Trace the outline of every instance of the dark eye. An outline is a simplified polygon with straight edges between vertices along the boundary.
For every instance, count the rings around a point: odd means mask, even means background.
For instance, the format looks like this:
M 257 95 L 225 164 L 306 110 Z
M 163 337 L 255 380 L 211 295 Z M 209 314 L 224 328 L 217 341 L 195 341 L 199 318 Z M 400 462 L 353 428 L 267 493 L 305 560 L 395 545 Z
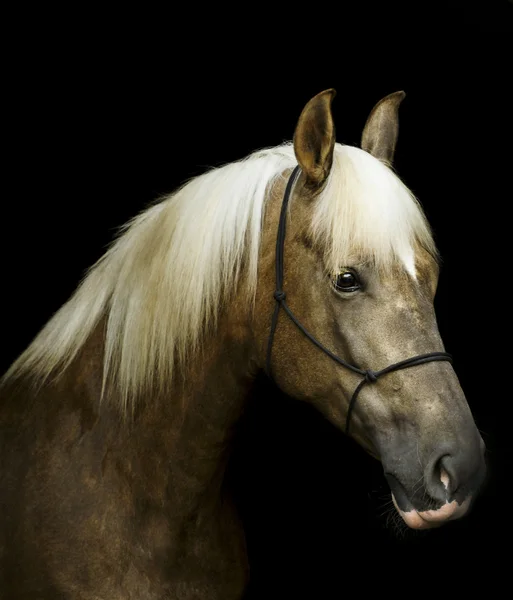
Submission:
M 343 270 L 336 275 L 333 279 L 333 285 L 337 291 L 346 292 L 352 292 L 358 290 L 360 287 L 360 283 L 355 273 L 351 271 L 347 270 Z

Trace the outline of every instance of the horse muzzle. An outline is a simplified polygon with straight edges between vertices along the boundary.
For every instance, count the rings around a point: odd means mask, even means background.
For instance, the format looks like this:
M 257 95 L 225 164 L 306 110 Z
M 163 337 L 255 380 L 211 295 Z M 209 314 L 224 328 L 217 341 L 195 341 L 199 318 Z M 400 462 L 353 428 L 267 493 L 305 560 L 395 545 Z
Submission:
M 413 463 L 408 465 L 408 461 L 394 464 L 394 468 L 384 460 L 385 476 L 392 492 L 392 499 L 395 507 L 406 524 L 412 529 L 425 529 L 432 528 L 462 517 L 467 514 L 475 497 L 485 478 L 486 468 L 484 457 L 484 443 L 479 435 L 479 441 L 464 449 L 445 445 L 420 469 L 418 457 L 413 452 Z

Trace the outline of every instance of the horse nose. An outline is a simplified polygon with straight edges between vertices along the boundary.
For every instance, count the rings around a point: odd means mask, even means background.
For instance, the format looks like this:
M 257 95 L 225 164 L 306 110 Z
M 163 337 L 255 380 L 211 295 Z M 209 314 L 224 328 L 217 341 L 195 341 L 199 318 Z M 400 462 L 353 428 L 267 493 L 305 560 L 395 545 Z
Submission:
M 449 502 L 454 499 L 460 500 L 478 489 L 483 481 L 486 469 L 484 461 L 484 453 L 482 441 L 478 443 L 445 449 L 442 453 L 438 453 L 436 458 L 426 465 L 424 476 L 425 487 L 432 498 L 441 502 Z

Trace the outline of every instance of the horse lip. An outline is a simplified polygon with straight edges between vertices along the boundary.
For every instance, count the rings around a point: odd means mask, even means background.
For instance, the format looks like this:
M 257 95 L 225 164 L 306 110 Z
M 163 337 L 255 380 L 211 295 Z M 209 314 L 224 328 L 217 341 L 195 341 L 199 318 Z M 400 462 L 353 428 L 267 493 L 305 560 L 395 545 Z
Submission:
M 415 508 L 406 493 L 405 489 L 399 480 L 393 474 L 384 473 L 392 493 L 392 500 L 398 512 L 409 527 L 415 529 L 430 529 L 439 526 L 452 520 L 457 519 L 463 516 L 467 513 L 471 503 L 472 495 L 467 496 L 461 503 L 454 499 L 450 502 L 448 501 L 436 509 L 419 510 Z
M 455 500 L 448 502 L 437 510 L 419 511 L 414 509 L 410 511 L 403 511 L 399 507 L 392 492 L 392 500 L 398 512 L 408 526 L 413 529 L 430 529 L 441 526 L 445 523 L 464 516 L 467 512 L 472 500 L 470 495 L 464 502 L 460 504 Z

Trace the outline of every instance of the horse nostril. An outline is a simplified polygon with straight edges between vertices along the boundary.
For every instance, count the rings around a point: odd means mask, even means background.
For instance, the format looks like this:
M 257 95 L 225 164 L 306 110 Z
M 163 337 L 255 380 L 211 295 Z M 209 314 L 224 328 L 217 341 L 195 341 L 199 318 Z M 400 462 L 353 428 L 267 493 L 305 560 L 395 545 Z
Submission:
M 446 502 L 454 492 L 457 486 L 456 478 L 451 467 L 451 455 L 445 454 L 427 466 L 425 474 L 425 482 L 427 490 L 432 498 L 440 502 Z
M 441 467 L 440 470 L 440 479 L 446 490 L 449 490 L 449 485 L 450 481 L 448 473 L 447 473 L 443 467 Z
M 439 488 L 447 499 L 454 496 L 459 486 L 459 481 L 457 473 L 457 462 L 451 454 L 445 454 L 434 464 L 433 482 L 435 486 Z M 441 496 L 437 495 L 438 499 Z
M 444 502 L 449 502 L 455 499 L 460 502 L 479 488 L 484 478 L 486 467 L 481 449 L 480 441 L 476 438 L 474 443 L 461 448 L 449 447 L 444 448 L 444 452 L 440 454 L 438 459 L 433 458 L 432 462 L 426 465 L 425 476 L 426 488 L 433 499 Z
M 452 497 L 455 494 L 459 487 L 460 482 L 458 478 L 458 464 L 456 459 L 452 455 L 448 454 L 440 459 L 438 463 L 440 480 L 444 486 L 447 495 Z

